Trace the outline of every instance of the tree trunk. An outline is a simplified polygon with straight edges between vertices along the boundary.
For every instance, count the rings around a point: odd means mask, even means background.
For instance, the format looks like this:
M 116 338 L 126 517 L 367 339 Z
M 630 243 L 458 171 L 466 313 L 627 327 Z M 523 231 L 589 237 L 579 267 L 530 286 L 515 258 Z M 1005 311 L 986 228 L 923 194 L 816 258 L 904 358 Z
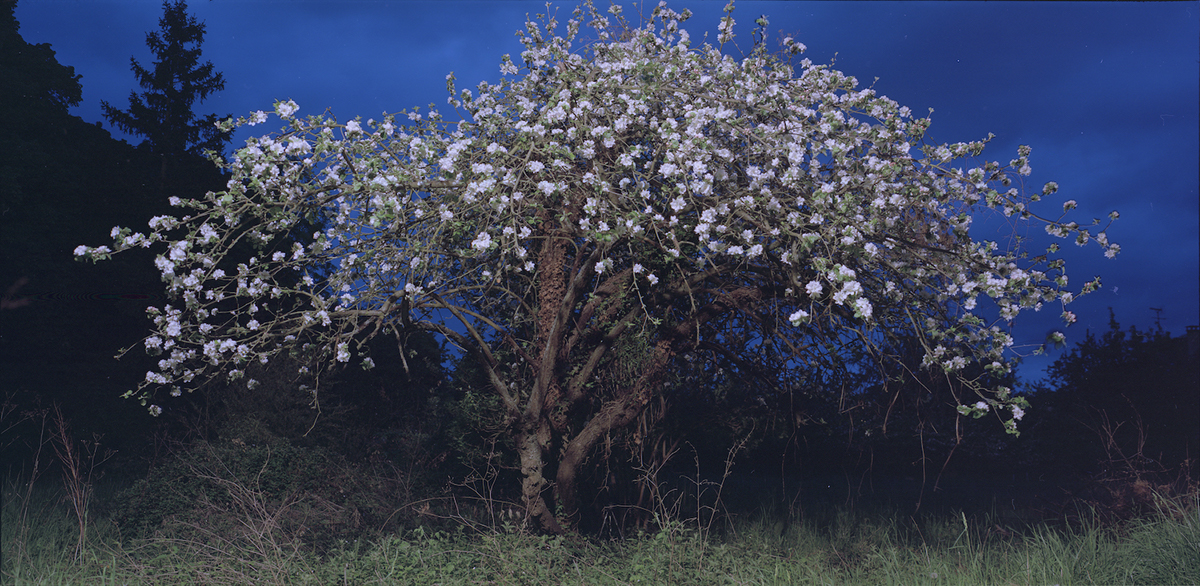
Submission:
M 556 322 L 566 293 L 565 270 L 566 240 L 558 237 L 557 223 L 548 211 L 543 211 L 539 219 L 543 238 L 538 255 L 539 270 L 535 282 L 538 299 L 535 342 L 535 376 L 528 401 L 516 416 L 520 427 L 517 439 L 522 478 L 522 496 L 528 520 L 536 519 L 543 530 L 556 534 L 565 533 L 553 511 L 547 505 L 544 493 L 549 483 L 544 474 L 545 456 L 552 443 L 552 430 L 550 419 L 556 412 L 555 408 L 561 395 L 558 368 L 562 335 Z
M 522 479 L 522 497 L 527 519 L 536 521 L 544 531 L 555 534 L 564 533 L 564 529 L 559 523 L 552 510 L 548 507 L 543 494 L 548 484 L 544 474 L 544 452 L 549 442 L 549 429 L 547 424 L 543 421 L 530 425 L 517 436 L 517 441 Z

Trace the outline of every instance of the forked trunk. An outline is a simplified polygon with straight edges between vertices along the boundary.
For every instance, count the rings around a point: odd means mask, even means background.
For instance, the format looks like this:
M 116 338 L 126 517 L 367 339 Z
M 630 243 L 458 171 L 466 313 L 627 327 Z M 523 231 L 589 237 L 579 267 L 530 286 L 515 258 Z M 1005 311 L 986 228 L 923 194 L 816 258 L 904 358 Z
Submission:
M 761 292 L 753 288 L 742 288 L 731 292 L 695 311 L 692 317 L 673 327 L 660 331 L 660 336 L 654 345 L 650 359 L 634 385 L 620 396 L 606 402 L 575 437 L 566 441 L 556 475 L 556 493 L 567 519 L 575 519 L 578 513 L 578 503 L 576 482 L 578 470 L 601 438 L 614 429 L 618 429 L 632 422 L 644 411 L 654 394 L 661 386 L 667 370 L 680 348 L 695 338 L 700 327 L 715 316 L 731 307 L 742 307 L 761 298 Z
M 556 476 L 556 491 L 565 515 L 568 519 L 576 519 L 578 512 L 578 494 L 577 479 L 578 471 L 599 440 L 611 431 L 623 427 L 636 419 L 645 409 L 656 389 L 660 387 L 667 368 L 676 353 L 671 340 L 660 340 L 655 344 L 652 357 L 645 369 L 634 385 L 619 397 L 605 403 L 600 410 L 566 446 L 560 459 Z

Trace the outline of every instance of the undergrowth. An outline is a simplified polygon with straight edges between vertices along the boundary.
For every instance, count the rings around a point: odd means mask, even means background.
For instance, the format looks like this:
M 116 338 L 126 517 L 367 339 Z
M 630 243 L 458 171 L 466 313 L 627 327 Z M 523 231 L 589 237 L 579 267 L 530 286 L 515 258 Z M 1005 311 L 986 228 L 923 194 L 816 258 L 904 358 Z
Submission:
M 1100 484 L 1100 495 L 1072 500 L 1073 510 L 1037 521 L 994 506 L 990 511 L 947 509 L 910 513 L 879 501 L 765 503 L 750 512 L 730 512 L 723 499 L 734 491 L 729 485 L 733 449 L 719 480 L 702 480 L 698 458 L 694 477 L 666 481 L 649 472 L 642 477 L 656 497 L 638 512 L 645 519 L 602 537 L 540 535 L 528 528 L 514 504 L 497 496 L 495 467 L 436 491 L 382 459 L 351 463 L 329 450 L 297 446 L 278 438 L 247 442 L 242 435 L 220 443 L 194 442 L 134 481 L 99 477 L 95 443 L 75 442 L 57 414 L 59 425 L 33 447 L 54 446 L 59 475 L 50 474 L 36 449 L 32 468 L 3 479 L 0 579 L 4 584 L 659 584 L 1200 584 L 1200 490 L 1189 475 L 1169 484 L 1145 473 L 1115 476 Z
M 943 513 L 912 516 L 884 507 L 825 507 L 783 526 L 778 508 L 764 507 L 756 514 L 730 518 L 722 532 L 707 531 L 692 520 L 656 518 L 655 529 L 618 540 L 535 535 L 510 522 L 489 526 L 461 523 L 429 513 L 379 531 L 358 530 L 360 537 L 311 540 L 307 524 L 320 522 L 322 505 L 315 493 L 268 483 L 270 463 L 262 462 L 258 472 L 219 467 L 210 459 L 206 467 L 189 470 L 206 488 L 195 493 L 196 515 L 166 515 L 156 528 L 137 537 L 122 536 L 114 522 L 122 508 L 100 505 L 130 498 L 131 490 L 98 484 L 94 502 L 113 514 L 94 514 L 78 555 L 79 527 L 62 489 L 44 479 L 32 485 L 10 477 L 3 486 L 3 582 L 7 584 L 101 584 L 124 583 L 187 584 L 377 584 L 416 583 L 467 584 L 849 584 L 1053 583 L 1058 584 L 1194 584 L 1200 581 L 1200 493 L 1156 495 L 1154 511 L 1112 526 L 1098 512 L 1080 512 L 1088 521 L 1076 524 L 1008 526 L 996 514 Z

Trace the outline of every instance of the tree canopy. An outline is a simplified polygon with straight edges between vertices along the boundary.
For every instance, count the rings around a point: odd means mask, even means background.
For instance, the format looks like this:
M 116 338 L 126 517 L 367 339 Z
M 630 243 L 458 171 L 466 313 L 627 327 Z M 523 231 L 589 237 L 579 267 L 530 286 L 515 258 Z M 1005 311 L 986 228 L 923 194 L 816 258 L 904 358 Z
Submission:
M 955 381 L 960 413 L 997 415 L 1012 432 L 1028 404 L 996 381 L 1011 369 L 1011 337 L 1001 326 L 1025 310 L 1070 300 L 1099 286 L 1098 277 L 1072 294 L 1057 246 L 1031 258 L 1021 242 L 974 241 L 969 232 L 973 218 L 990 214 L 1044 224 L 1049 233 L 1118 251 L 1103 232 L 1038 214 L 1033 203 L 1056 192 L 1054 183 L 1030 194 L 1013 185 L 1030 172 L 1028 146 L 1007 164 L 978 160 L 987 141 L 929 146 L 922 139 L 931 122 L 836 70 L 798 58 L 806 47 L 788 36 L 777 55 L 767 50 L 764 17 L 750 53 L 734 59 L 732 2 L 712 44 L 695 42 L 679 25 L 690 16 L 659 5 L 641 27 L 629 24 L 614 5 L 607 16 L 586 3 L 564 25 L 550 15 L 527 22 L 519 65 L 507 54 L 501 61 L 502 82 L 460 91 L 446 78 L 455 120 L 432 108 L 340 121 L 330 114 L 300 118 L 292 100 L 274 104 L 284 130 L 251 141 L 224 165 L 235 175 L 227 190 L 197 201 L 174 199 L 182 217 L 155 217 L 147 234 L 114 228 L 115 248 L 166 247 L 156 260 L 173 302 L 152 312 L 156 332 L 145 340 L 147 351 L 164 356 L 134 395 L 156 413 L 165 407 L 159 388 L 175 394 L 213 376 L 243 378 L 247 364 L 291 353 L 313 358 L 316 370 L 347 363 L 374 364 L 361 350 L 372 336 L 436 332 L 474 358 L 501 404 L 519 459 L 528 517 L 552 532 L 568 529 L 577 516 L 576 473 L 603 437 L 635 420 L 662 393 L 663 382 L 682 356 L 701 351 L 732 368 L 757 373 L 765 395 L 801 375 L 861 368 L 844 360 L 852 348 L 878 364 L 904 365 L 902 353 L 915 342 L 923 353 L 922 366 Z M 280 244 L 279 236 L 324 214 L 327 219 L 309 243 Z M 105 259 L 114 249 L 80 246 L 79 257 Z M 622 385 L 596 384 L 615 367 L 625 369 Z M 261 245 L 249 259 L 233 253 L 245 241 Z M 225 126 L 267 122 L 262 111 Z
M 214 92 L 224 90 L 224 79 L 211 62 L 199 63 L 206 26 L 188 14 L 186 0 L 163 1 L 163 16 L 159 19 L 160 31 L 147 33 L 146 43 L 156 57 L 152 70 L 144 68 L 134 56 L 130 58 L 131 68 L 144 92 L 139 96 L 136 91 L 130 93 L 128 110 L 121 110 L 106 102 L 101 102 L 105 117 L 123 132 L 144 136 L 155 153 L 203 155 L 206 150 L 220 151 L 229 139 L 229 135 L 216 127 L 217 117 L 214 113 L 198 120 L 192 110 L 197 102 L 203 102 Z

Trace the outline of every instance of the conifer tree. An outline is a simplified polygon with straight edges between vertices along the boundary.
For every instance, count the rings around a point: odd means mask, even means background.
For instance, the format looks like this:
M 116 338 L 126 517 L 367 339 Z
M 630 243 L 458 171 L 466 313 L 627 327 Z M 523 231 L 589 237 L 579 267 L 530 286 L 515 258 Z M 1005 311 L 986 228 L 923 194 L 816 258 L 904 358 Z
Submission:
M 131 56 L 131 68 L 144 92 L 140 95 L 131 91 L 128 110 L 120 110 L 106 102 L 101 102 L 105 117 L 118 128 L 127 133 L 144 136 L 153 152 L 166 155 L 188 154 L 201 155 L 207 150 L 219 151 L 229 139 L 229 134 L 216 129 L 217 117 L 214 113 L 198 120 L 193 112 L 196 101 L 204 102 L 212 93 L 224 89 L 224 79 L 211 62 L 199 63 L 206 26 L 188 14 L 186 1 L 163 2 L 163 15 L 158 22 L 162 31 L 147 33 L 146 42 L 156 57 L 152 70 L 144 67 Z

